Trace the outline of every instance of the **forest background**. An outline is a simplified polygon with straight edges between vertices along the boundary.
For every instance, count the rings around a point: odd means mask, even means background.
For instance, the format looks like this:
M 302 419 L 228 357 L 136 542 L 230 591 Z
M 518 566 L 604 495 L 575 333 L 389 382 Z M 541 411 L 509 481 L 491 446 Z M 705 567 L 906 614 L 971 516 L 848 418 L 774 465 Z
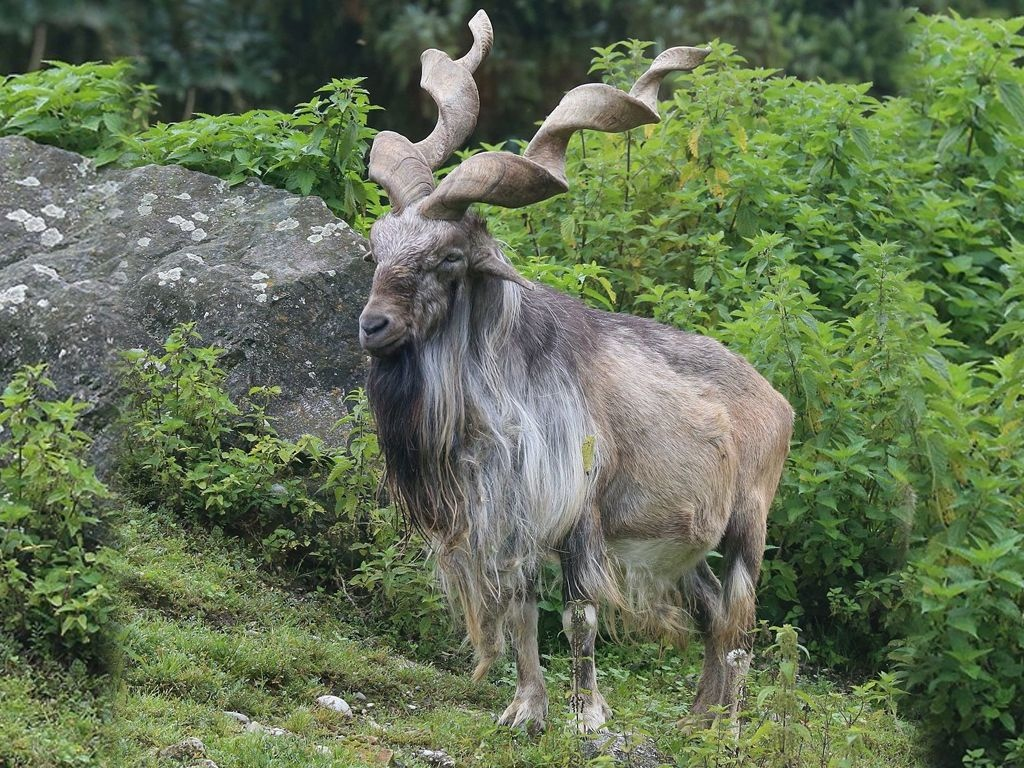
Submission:
M 898 91 L 899 52 L 906 46 L 906 21 L 915 8 L 927 14 L 953 9 L 965 16 L 1015 16 L 1024 13 L 1024 0 L 926 0 L 918 4 L 888 0 L 727 0 L 637 1 L 605 0 L 510 0 L 506 2 L 365 0 L 48 0 L 3 0 L 0 4 L 0 72 L 11 74 L 38 68 L 45 59 L 79 62 L 129 57 L 136 61 L 138 78 L 157 87 L 160 120 L 179 120 L 200 113 L 242 112 L 254 108 L 290 109 L 332 78 L 362 76 L 375 104 L 384 109 L 371 117 L 372 126 L 420 135 L 433 123 L 433 104 L 419 88 L 419 53 L 430 46 L 454 51 L 469 42 L 465 22 L 479 6 L 487 11 L 500 35 L 477 77 L 484 106 L 474 140 L 490 142 L 529 135 L 534 122 L 567 89 L 587 78 L 587 50 L 630 38 L 653 41 L 657 46 L 700 43 L 717 37 L 734 45 L 752 65 L 777 68 L 803 79 L 821 78 L 830 82 L 872 82 L 872 95 L 889 95 Z

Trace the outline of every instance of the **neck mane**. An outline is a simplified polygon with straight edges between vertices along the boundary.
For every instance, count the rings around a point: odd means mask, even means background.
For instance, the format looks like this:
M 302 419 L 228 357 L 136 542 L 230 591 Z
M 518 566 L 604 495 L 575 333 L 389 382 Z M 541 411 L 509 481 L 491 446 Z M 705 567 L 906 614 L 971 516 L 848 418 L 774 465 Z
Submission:
M 467 473 L 486 455 L 488 463 L 499 462 L 501 467 L 490 467 L 491 472 L 512 469 L 515 450 L 505 430 L 519 419 L 516 391 L 526 371 L 511 372 L 510 360 L 520 357 L 515 334 L 523 305 L 521 288 L 508 281 L 485 277 L 466 282 L 458 289 L 443 326 L 427 340 L 413 340 L 391 358 L 373 360 L 367 384 L 368 398 L 373 409 L 386 462 L 386 481 L 394 499 L 415 526 L 432 539 L 450 540 L 466 532 Z

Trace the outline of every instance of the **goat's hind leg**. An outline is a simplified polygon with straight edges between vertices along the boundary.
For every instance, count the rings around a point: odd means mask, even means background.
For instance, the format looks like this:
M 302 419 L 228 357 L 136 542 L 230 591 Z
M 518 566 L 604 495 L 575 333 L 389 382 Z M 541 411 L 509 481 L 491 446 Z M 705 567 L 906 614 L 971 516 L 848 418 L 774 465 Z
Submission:
M 499 718 L 499 723 L 513 727 L 524 727 L 531 735 L 544 730 L 548 707 L 548 699 L 542 669 L 540 665 L 537 634 L 538 622 L 537 596 L 531 591 L 529 595 L 514 601 L 510 607 L 507 619 L 510 629 L 512 647 L 517 669 L 517 686 L 514 699 Z
M 682 589 L 688 610 L 704 642 L 704 655 L 702 669 L 694 701 L 689 715 L 683 717 L 677 725 L 686 728 L 698 728 L 709 724 L 716 712 L 726 705 L 726 691 L 731 683 L 719 630 L 722 625 L 721 584 L 706 560 L 702 560 L 692 571 L 683 577 Z
M 690 725 L 694 719 L 706 722 L 712 718 L 715 707 L 721 709 L 729 716 L 735 718 L 738 713 L 743 683 L 751 662 L 756 600 L 755 591 L 765 541 L 762 527 L 736 525 L 734 519 L 723 541 L 725 585 L 721 585 L 706 561 L 702 561 L 691 573 L 684 577 L 683 590 L 697 625 L 704 638 L 704 664 L 690 718 L 684 718 L 681 724 Z

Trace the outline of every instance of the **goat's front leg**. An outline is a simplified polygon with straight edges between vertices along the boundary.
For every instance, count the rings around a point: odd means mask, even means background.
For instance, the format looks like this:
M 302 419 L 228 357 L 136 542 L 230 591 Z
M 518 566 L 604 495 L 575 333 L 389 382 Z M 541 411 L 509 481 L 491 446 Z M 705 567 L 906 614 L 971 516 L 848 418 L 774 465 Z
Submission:
M 571 654 L 571 691 L 569 699 L 570 711 L 575 717 L 578 729 L 582 732 L 595 731 L 602 727 L 611 715 L 611 710 L 598 690 L 596 676 L 595 651 L 597 631 L 597 604 L 587 595 L 580 578 L 581 574 L 577 564 L 587 555 L 576 544 L 574 537 L 570 536 L 567 548 L 561 555 L 563 579 L 563 598 L 565 606 L 563 613 L 563 629 L 569 641 Z
M 537 635 L 538 623 L 538 609 L 536 595 L 532 593 L 528 596 L 514 602 L 510 607 L 508 618 L 512 647 L 517 669 L 517 685 L 515 697 L 499 719 L 499 723 L 514 727 L 525 727 L 529 733 L 535 734 L 544 730 L 548 707 L 548 699 L 542 669 L 540 665 Z
M 597 610 L 594 602 L 580 601 L 568 601 L 563 612 L 563 628 L 569 640 L 571 655 L 571 692 L 569 697 L 570 711 L 575 717 L 578 729 L 582 732 L 595 731 L 602 727 L 611 715 L 611 711 L 597 687 L 595 656 L 595 649 L 597 630 Z

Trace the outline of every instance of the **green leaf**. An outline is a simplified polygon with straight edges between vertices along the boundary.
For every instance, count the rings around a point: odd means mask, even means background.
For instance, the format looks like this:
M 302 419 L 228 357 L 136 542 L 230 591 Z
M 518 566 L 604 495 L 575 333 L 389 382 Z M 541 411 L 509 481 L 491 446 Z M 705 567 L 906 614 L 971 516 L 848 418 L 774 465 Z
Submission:
M 965 613 L 955 613 L 948 616 L 948 624 L 952 627 L 968 634 L 976 639 L 978 638 L 976 621 L 974 617 Z
M 966 126 L 961 124 L 957 124 L 948 129 L 937 144 L 937 153 L 941 155 L 945 153 L 948 149 L 959 141 L 963 136 L 966 131 Z
M 1013 117 L 1016 123 L 1012 130 L 1018 133 L 1024 129 L 1024 90 L 1018 82 L 1006 79 L 999 79 L 996 86 L 1001 101 Z

